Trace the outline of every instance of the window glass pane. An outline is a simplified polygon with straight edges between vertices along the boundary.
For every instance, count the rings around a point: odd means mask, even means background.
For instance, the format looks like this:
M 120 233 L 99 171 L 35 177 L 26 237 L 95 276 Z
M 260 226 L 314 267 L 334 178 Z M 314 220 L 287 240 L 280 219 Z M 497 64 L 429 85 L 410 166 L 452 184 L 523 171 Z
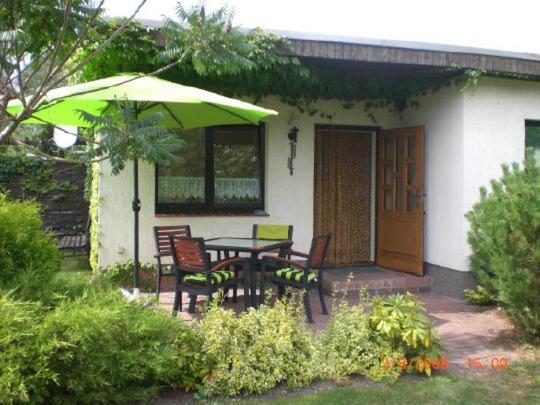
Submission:
M 228 204 L 233 203 L 237 204 L 254 203 L 259 203 L 261 198 L 260 187 L 260 176 L 258 150 L 258 127 L 232 127 L 230 128 L 216 128 L 214 134 L 214 190 L 216 204 Z
M 525 144 L 526 148 L 532 148 L 536 161 L 537 165 L 540 165 L 540 121 L 526 121 L 526 129 Z
M 205 136 L 203 128 L 198 130 L 183 131 L 179 136 L 184 140 L 184 144 L 178 152 L 179 157 L 179 161 L 169 165 L 158 165 L 158 203 L 165 203 L 196 204 L 205 204 Z

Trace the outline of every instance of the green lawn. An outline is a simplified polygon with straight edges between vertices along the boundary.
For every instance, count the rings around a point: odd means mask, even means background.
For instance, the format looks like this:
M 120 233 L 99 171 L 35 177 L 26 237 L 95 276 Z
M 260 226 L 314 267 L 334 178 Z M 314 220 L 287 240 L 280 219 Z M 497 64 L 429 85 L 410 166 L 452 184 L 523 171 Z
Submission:
M 390 386 L 367 388 L 355 388 L 345 387 L 309 394 L 292 394 L 273 399 L 263 401 L 257 400 L 261 405 L 279 405 L 292 404 L 296 405 L 337 404 L 412 404 L 419 405 L 424 403 L 433 404 L 513 404 L 540 404 L 540 368 L 537 361 L 517 364 L 506 370 L 497 372 L 485 379 L 469 379 L 453 376 L 436 376 L 430 379 L 414 381 L 409 380 L 402 380 Z M 244 403 L 254 403 L 255 399 Z

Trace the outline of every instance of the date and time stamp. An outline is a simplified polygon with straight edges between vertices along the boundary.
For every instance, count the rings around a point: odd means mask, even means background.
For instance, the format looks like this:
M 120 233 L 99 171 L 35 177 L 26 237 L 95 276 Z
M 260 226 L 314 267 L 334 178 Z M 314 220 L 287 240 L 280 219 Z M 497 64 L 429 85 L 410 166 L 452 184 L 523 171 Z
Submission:
M 381 359 L 381 363 L 382 367 L 387 369 L 394 368 L 398 368 L 401 370 L 423 370 L 428 368 L 432 370 L 443 370 L 448 369 L 450 363 L 447 357 L 443 355 L 444 356 L 435 356 L 430 358 L 424 357 L 413 357 L 409 358 L 405 357 L 393 357 L 383 356 Z M 496 370 L 504 370 L 509 368 L 510 363 L 508 357 L 503 355 L 492 355 L 485 357 L 468 357 L 462 361 L 464 366 L 470 369 L 475 370 L 487 369 Z

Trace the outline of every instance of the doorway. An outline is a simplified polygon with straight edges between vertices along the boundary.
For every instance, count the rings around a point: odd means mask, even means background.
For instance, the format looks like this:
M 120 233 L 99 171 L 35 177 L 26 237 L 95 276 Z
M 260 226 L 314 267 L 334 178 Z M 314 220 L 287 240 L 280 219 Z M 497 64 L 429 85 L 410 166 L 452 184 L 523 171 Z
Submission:
M 315 168 L 314 201 L 314 234 L 332 233 L 332 239 L 327 253 L 326 264 L 330 266 L 352 266 L 373 263 L 374 256 L 375 182 L 373 178 L 376 170 L 375 155 L 374 129 L 363 127 L 335 126 L 316 126 L 315 131 Z

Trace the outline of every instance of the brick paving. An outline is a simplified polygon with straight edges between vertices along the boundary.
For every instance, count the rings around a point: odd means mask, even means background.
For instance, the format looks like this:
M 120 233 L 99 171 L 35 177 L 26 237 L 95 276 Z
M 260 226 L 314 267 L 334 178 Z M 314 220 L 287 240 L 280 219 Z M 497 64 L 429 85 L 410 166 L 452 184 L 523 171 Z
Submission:
M 510 364 L 518 358 L 518 344 L 511 324 L 505 319 L 497 308 L 473 306 L 461 301 L 429 292 L 416 294 L 424 304 L 440 335 L 445 355 L 449 361 L 449 367 L 447 372 L 469 376 L 480 376 L 502 371 L 491 367 L 497 365 L 504 357 Z M 329 316 L 323 315 L 321 309 L 316 291 L 311 291 L 310 300 L 315 324 L 309 326 L 316 331 L 323 330 L 327 324 Z M 188 299 L 184 294 L 183 311 L 177 315 L 189 322 L 200 317 L 201 306 L 204 302 L 205 297 L 198 297 L 196 314 L 187 314 Z M 160 296 L 160 305 L 170 310 L 172 309 L 173 292 L 163 292 Z M 229 301 L 224 304 L 240 313 L 244 308 L 244 301 L 240 291 L 238 301 L 235 305 Z M 330 312 L 339 298 L 326 295 L 326 302 Z M 469 359 L 479 359 L 484 368 L 469 367 Z M 352 304 L 358 301 L 356 293 L 350 291 L 346 299 Z

